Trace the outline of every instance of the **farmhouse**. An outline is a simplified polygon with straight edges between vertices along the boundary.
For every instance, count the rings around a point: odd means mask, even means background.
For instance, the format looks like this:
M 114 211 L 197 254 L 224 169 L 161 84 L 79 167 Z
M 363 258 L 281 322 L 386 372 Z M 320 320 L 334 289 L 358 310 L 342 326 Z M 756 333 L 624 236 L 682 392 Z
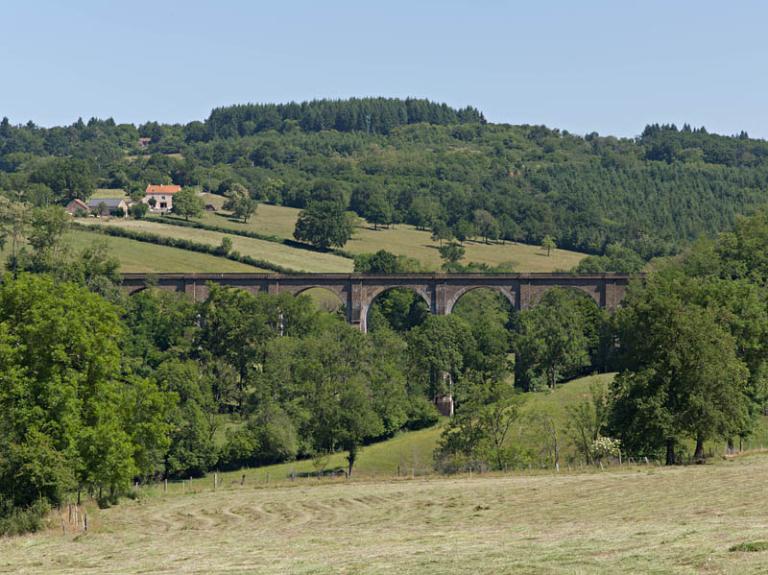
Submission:
M 128 203 L 122 198 L 92 198 L 87 203 L 87 207 L 89 212 L 97 216 L 114 215 L 118 215 L 122 217 L 127 217 L 128 213 Z
M 79 199 L 74 199 L 68 203 L 65 209 L 70 215 L 77 216 L 85 216 L 90 213 L 90 209 L 86 203 Z
M 179 185 L 155 185 L 151 184 L 146 187 L 144 199 L 143 197 L 142 202 L 149 205 L 150 212 L 155 213 L 166 213 L 172 210 L 172 195 L 182 190 Z

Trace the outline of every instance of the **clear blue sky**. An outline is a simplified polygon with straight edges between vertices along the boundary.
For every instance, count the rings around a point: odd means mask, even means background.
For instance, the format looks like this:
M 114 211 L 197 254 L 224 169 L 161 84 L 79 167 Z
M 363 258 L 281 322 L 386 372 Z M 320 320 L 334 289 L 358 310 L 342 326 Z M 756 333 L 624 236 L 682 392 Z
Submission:
M 185 122 L 206 117 L 212 107 L 230 104 L 378 95 L 425 97 L 457 106 L 474 105 L 493 122 L 540 123 L 577 132 L 636 136 L 647 122 L 685 122 L 729 135 L 745 129 L 753 136 L 768 137 L 768 3 L 757 0 L 635 0 L 424 1 L 414 0 L 270 0 L 183 0 L 3 0 L 0 12 L 0 113 L 16 123 L 32 120 L 41 125 L 69 124 L 79 117 L 114 117 L 117 122 Z

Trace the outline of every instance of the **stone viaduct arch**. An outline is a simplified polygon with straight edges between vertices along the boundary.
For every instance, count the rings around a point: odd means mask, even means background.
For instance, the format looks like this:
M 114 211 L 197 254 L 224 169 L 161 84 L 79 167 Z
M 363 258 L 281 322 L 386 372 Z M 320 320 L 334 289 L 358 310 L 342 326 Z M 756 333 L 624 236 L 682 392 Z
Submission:
M 122 287 L 129 293 L 136 293 L 151 284 L 163 289 L 186 293 L 198 302 L 207 298 L 210 283 L 243 289 L 255 293 L 289 293 L 297 295 L 311 288 L 324 288 L 336 294 L 345 305 L 348 322 L 359 327 L 363 331 L 367 331 L 366 319 L 369 308 L 377 296 L 392 288 L 411 288 L 424 299 L 433 314 L 442 315 L 449 314 L 460 297 L 475 288 L 491 288 L 503 294 L 518 311 L 534 306 L 546 291 L 555 287 L 565 287 L 583 291 L 601 307 L 612 310 L 620 305 L 632 276 L 625 274 L 522 273 L 518 274 L 454 274 L 434 273 L 382 275 L 376 274 L 255 274 L 223 273 L 216 274 L 123 274 Z

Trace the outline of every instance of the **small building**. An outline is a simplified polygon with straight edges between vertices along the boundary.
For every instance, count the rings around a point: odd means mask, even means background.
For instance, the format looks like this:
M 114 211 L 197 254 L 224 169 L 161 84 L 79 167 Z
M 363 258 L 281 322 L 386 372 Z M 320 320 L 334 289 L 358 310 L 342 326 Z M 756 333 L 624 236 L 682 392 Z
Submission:
M 86 203 L 90 213 L 100 217 L 106 216 L 108 215 L 122 217 L 127 217 L 128 213 L 128 205 L 124 198 L 92 198 Z
M 90 209 L 86 203 L 79 199 L 73 199 L 66 205 L 65 209 L 69 214 L 73 216 L 82 217 L 86 216 L 90 214 Z
M 141 201 L 149 206 L 150 213 L 166 213 L 171 211 L 173 206 L 172 201 L 173 194 L 177 193 L 181 190 L 181 186 L 175 185 L 157 185 L 149 184 L 146 189 L 144 198 Z
M 140 137 L 138 140 L 138 145 L 140 149 L 147 149 L 149 146 L 151 142 L 151 138 L 147 137 Z

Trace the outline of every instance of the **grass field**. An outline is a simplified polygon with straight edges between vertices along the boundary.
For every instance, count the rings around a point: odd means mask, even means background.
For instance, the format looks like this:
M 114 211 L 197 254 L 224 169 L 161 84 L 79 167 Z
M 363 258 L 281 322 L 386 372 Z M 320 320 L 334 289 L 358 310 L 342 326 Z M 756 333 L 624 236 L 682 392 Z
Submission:
M 120 237 L 112 237 L 80 230 L 72 230 L 67 235 L 67 240 L 75 249 L 80 250 L 100 240 L 107 244 L 110 255 L 120 261 L 120 272 L 139 272 L 150 273 L 173 272 L 200 273 L 211 272 L 228 272 L 255 273 L 268 271 L 263 269 L 207 254 L 199 253 L 171 247 L 156 245 Z
M 97 188 L 94 192 L 89 199 L 119 198 L 127 199 L 128 195 L 123 189 L 117 188 L 113 189 L 109 188 Z
M 91 218 L 82 221 L 88 225 L 115 226 L 149 232 L 163 236 L 187 239 L 215 246 L 221 243 L 222 238 L 227 237 L 231 238 L 234 249 L 242 254 L 274 263 L 296 271 L 315 272 L 350 272 L 354 269 L 352 260 L 333 254 L 300 249 L 272 242 L 209 231 L 141 220 L 99 220 Z
M 171 247 L 156 245 L 125 238 L 108 236 L 79 229 L 75 229 L 68 231 L 65 240 L 74 250 L 79 251 L 98 242 L 106 242 L 110 256 L 120 261 L 120 272 L 162 273 L 167 272 L 203 273 L 212 272 L 268 273 L 268 270 L 240 263 L 221 257 Z M 2 253 L 2 259 L 8 256 L 8 247 Z
M 429 232 L 420 231 L 411 226 L 400 225 L 387 229 L 375 230 L 366 223 L 357 228 L 354 236 L 343 248 L 352 253 L 374 252 L 383 249 L 418 259 L 428 271 L 438 271 L 442 262 L 437 249 L 438 244 L 431 240 Z M 557 249 L 549 257 L 540 247 L 521 244 L 485 244 L 481 242 L 465 242 L 466 262 L 477 262 L 492 265 L 513 262 L 515 271 L 528 272 L 541 272 L 570 269 L 583 258 L 584 254 Z M 351 259 L 328 253 L 321 253 L 280 244 L 231 234 L 234 249 L 245 255 L 271 262 L 295 271 L 347 273 L 353 271 L 353 263 Z M 221 212 L 205 212 L 199 221 L 208 224 L 231 229 L 249 231 L 291 239 L 299 209 L 262 204 L 248 223 L 235 222 Z M 154 222 L 131 220 L 103 220 L 89 219 L 82 222 L 91 225 L 112 225 L 152 232 L 160 235 L 188 239 L 217 246 L 227 234 Z M 119 190 L 99 189 L 93 197 L 115 197 L 123 192 Z M 203 194 L 204 201 L 220 208 L 223 203 L 221 196 Z M 209 270 L 164 267 L 153 271 L 205 271 Z M 144 257 L 136 256 L 135 263 L 141 265 Z M 219 266 L 208 271 L 223 271 Z M 156 265 L 163 267 L 162 260 L 158 260 Z M 149 271 L 131 268 L 131 271 Z M 122 253 L 121 259 L 128 254 Z
M 755 455 L 713 465 L 672 468 L 634 467 L 586 473 L 545 473 L 388 480 L 301 479 L 280 484 L 224 483 L 214 492 L 212 486 L 192 492 L 150 496 L 106 510 L 88 509 L 89 533 L 63 532 L 61 519 L 54 519 L 50 531 L 0 541 L 0 573 L 51 574 L 143 573 L 152 574 L 391 574 L 604 574 L 627 573 L 682 574 L 704 573 L 741 575 L 767 572 L 768 552 L 728 551 L 734 546 L 768 540 L 768 513 L 762 503 L 768 495 L 768 458 Z
M 432 241 L 429 232 L 416 230 L 412 225 L 398 225 L 388 229 L 375 230 L 366 224 L 357 229 L 352 239 L 344 246 L 345 250 L 355 253 L 373 252 L 383 249 L 418 259 L 431 270 L 438 270 L 442 262 L 437 249 L 438 243 Z M 540 247 L 523 244 L 485 244 L 481 242 L 466 242 L 466 262 L 470 261 L 495 265 L 512 261 L 516 263 L 515 270 L 523 272 L 544 272 L 569 269 L 576 265 L 586 254 L 557 249 L 549 257 Z M 260 204 L 255 215 L 245 224 L 232 221 L 220 213 L 206 212 L 200 220 L 205 223 L 273 235 L 283 238 L 292 238 L 298 209 L 264 204 Z M 205 201 L 220 207 L 223 202 L 220 196 L 204 194 Z

